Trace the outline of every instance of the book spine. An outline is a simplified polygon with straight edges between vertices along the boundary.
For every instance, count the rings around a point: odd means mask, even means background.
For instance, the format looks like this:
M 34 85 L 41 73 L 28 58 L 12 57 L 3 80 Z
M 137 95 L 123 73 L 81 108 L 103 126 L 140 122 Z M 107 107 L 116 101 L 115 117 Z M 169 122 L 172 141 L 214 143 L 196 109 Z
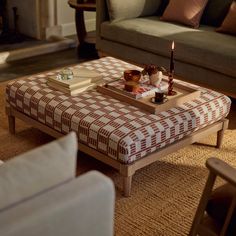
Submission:
M 61 86 L 55 83 L 54 83 L 47 81 L 47 85 L 52 88 L 60 91 L 66 93 L 70 93 L 70 90 L 67 88 Z
M 61 86 L 57 84 L 53 83 L 52 83 L 48 81 L 47 84 L 49 86 L 52 88 L 65 93 L 71 95 L 75 95 L 77 94 L 85 91 L 88 90 L 95 88 L 95 87 L 100 84 L 98 83 L 90 83 L 86 85 L 88 86 L 85 86 L 75 89 L 72 90 Z
M 101 76 L 94 78 L 90 78 L 76 77 L 74 78 L 76 82 L 74 84 L 70 84 L 65 81 L 58 80 L 56 77 L 49 77 L 48 80 L 49 82 L 57 84 L 66 88 L 71 89 L 82 87 L 88 84 L 93 83 L 101 83 L 102 81 L 102 76 Z
M 90 83 L 90 85 L 88 86 L 77 89 L 70 91 L 70 95 L 77 95 L 78 94 L 86 91 L 89 90 L 96 88 L 98 84 L 96 83 Z
M 48 81 L 48 83 L 52 86 L 57 87 L 55 88 L 61 87 L 59 88 L 65 89 L 66 92 L 67 90 L 70 91 L 76 90 L 80 88 L 87 87 L 92 84 L 102 84 L 103 82 L 103 80 L 99 80 L 93 83 L 88 83 L 88 82 L 81 84 L 74 85 L 73 87 L 66 87 L 56 82 L 52 81 Z
M 62 86 L 66 88 L 69 88 L 69 85 L 64 83 L 64 82 L 61 81 L 55 78 L 49 77 L 47 81 L 51 83 L 57 84 L 58 86 Z

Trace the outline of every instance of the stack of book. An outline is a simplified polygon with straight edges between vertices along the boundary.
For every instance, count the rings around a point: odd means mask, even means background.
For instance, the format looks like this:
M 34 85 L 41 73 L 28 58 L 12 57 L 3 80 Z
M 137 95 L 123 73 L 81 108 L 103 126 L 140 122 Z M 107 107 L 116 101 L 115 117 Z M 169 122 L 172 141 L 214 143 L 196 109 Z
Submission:
M 102 85 L 103 81 L 102 77 L 99 73 L 86 69 L 76 69 L 71 71 L 73 71 L 73 78 L 68 80 L 63 80 L 59 79 L 57 75 L 48 77 L 47 84 L 51 87 L 55 89 L 70 95 L 75 95 L 90 89 L 96 88 L 97 85 Z

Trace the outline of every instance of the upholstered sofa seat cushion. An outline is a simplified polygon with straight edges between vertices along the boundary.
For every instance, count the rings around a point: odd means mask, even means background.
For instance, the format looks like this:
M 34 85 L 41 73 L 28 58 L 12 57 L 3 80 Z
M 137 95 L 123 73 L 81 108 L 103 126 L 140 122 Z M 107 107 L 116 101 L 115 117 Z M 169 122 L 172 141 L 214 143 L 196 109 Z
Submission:
M 191 62 L 194 65 L 222 73 L 222 71 L 229 76 L 236 77 L 236 72 L 235 68 L 236 60 L 236 37 L 231 36 L 218 33 L 215 32 L 215 28 L 208 26 L 202 26 L 198 29 L 193 29 L 189 27 L 161 21 L 158 16 L 153 16 L 149 17 L 143 17 L 125 20 L 111 23 L 108 21 L 102 23 L 101 28 L 101 36 L 106 39 L 136 48 L 152 52 L 168 58 L 170 55 L 171 40 L 176 42 L 176 47 L 174 56 L 176 60 L 187 63 Z
M 18 156 L 0 165 L 0 211 L 4 210 L 33 196 L 48 189 L 70 180 L 75 177 L 77 150 L 77 142 L 75 133 L 71 133 L 65 137 Z

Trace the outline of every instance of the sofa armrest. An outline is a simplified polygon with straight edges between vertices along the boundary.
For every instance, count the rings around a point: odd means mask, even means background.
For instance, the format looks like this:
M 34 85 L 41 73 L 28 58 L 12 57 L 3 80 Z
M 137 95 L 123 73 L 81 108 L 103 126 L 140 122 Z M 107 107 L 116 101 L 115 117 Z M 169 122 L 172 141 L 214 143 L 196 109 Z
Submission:
M 0 235 L 3 236 L 33 236 L 52 235 L 63 236 L 68 235 L 72 236 L 85 235 L 98 235 L 109 236 L 113 235 L 114 201 L 115 197 L 113 184 L 111 180 L 98 172 L 92 171 L 57 187 L 8 209 L 0 212 Z
M 97 0 L 96 3 L 96 39 L 98 42 L 101 38 L 101 26 L 102 22 L 110 20 L 109 19 L 108 9 L 107 7 L 106 0 Z

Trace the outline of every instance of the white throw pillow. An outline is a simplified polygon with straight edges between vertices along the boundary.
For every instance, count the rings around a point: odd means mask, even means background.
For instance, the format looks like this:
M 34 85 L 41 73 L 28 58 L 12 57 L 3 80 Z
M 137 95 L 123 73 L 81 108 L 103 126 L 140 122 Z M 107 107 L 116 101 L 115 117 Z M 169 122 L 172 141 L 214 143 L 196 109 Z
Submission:
M 0 211 L 18 203 L 32 196 L 75 177 L 77 152 L 77 141 L 75 132 L 71 132 L 71 133 L 57 140 L 11 159 L 0 166 Z
M 152 15 L 157 12 L 158 9 L 161 3 L 161 0 L 130 0 L 126 1 L 120 0 L 107 0 L 107 4 L 110 18 L 111 21 L 118 21 L 124 19 L 135 18 L 135 17 Z

